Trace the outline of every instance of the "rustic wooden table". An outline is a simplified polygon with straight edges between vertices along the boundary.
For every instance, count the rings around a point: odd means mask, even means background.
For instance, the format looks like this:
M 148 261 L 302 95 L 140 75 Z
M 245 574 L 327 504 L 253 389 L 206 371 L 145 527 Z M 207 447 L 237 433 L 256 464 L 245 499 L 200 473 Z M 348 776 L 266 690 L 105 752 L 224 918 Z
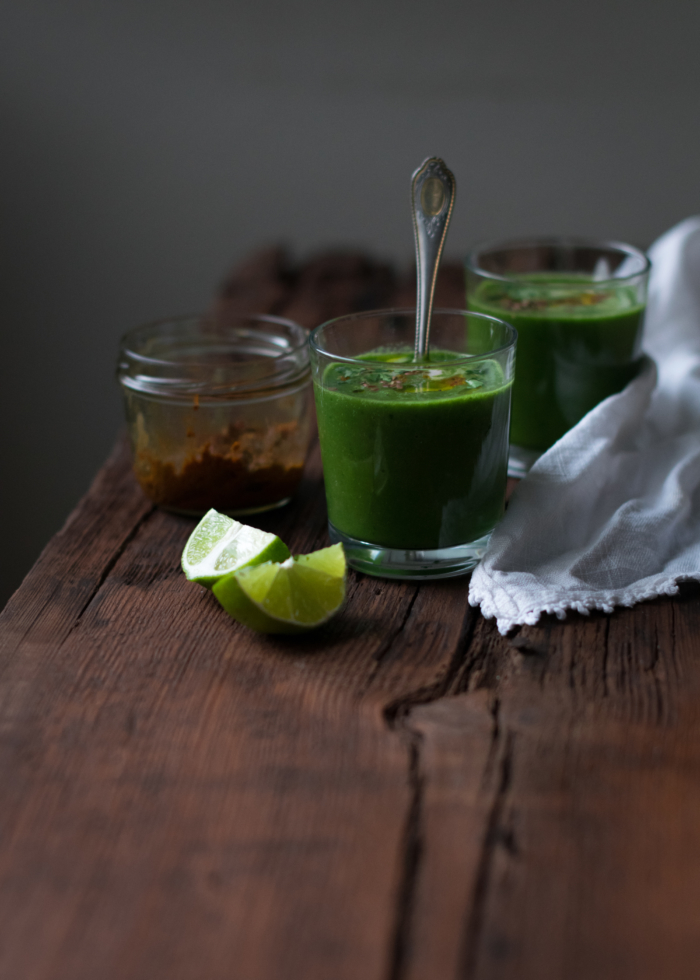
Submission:
M 153 509 L 136 486 L 121 442 L 66 525 L 49 545 L 0 618 L 0 979 L 5 980 L 464 980 L 471 977 L 516 980 L 696 980 L 700 966 L 700 590 L 687 586 L 680 597 L 604 615 L 545 621 L 505 639 L 468 604 L 465 579 L 426 584 L 396 583 L 350 574 L 347 608 L 324 631 L 300 639 L 261 638 L 232 622 L 207 592 L 184 581 L 178 558 L 194 522 Z M 227 303 L 292 312 L 301 320 L 385 302 L 401 292 L 388 271 L 352 257 L 322 260 L 291 273 L 277 252 L 258 257 L 229 284 Z M 300 553 L 327 544 L 319 455 L 315 449 L 296 501 L 262 521 Z

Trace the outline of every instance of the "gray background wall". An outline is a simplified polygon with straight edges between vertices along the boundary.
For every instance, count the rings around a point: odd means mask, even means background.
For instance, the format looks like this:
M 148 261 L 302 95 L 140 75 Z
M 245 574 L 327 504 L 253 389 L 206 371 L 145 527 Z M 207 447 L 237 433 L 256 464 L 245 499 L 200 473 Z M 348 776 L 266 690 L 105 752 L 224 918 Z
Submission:
M 407 192 L 411 172 L 427 154 L 442 155 L 458 177 L 458 200 L 447 251 L 457 257 L 475 240 L 526 233 L 561 232 L 624 239 L 644 246 L 679 219 L 700 210 L 700 57 L 700 7 L 695 0 L 473 2 L 232 0 L 4 0 L 0 42 L 0 287 L 1 361 L 0 494 L 3 521 L 0 606 L 77 500 L 108 451 L 121 421 L 121 407 L 113 373 L 119 335 L 147 318 L 203 308 L 227 268 L 257 246 L 282 240 L 298 254 L 346 243 L 407 264 L 413 254 Z

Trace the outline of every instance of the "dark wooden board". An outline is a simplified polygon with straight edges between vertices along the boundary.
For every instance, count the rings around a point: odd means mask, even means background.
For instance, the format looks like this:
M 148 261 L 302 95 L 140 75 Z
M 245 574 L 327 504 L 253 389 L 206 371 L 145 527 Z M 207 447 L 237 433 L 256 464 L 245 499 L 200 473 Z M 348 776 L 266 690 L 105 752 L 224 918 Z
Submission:
M 186 582 L 179 568 L 180 552 L 195 522 L 152 509 L 131 477 L 126 447 L 121 442 L 66 526 L 51 542 L 0 618 L 0 979 L 5 980 L 453 980 L 500 978 L 523 980 L 695 980 L 700 960 L 700 591 L 688 585 L 681 596 L 591 618 L 549 619 L 504 638 L 467 603 L 467 580 L 416 585 L 350 574 L 347 607 L 323 631 L 294 639 L 261 638 L 230 620 L 208 592 Z M 277 251 L 257 257 L 227 292 L 228 305 L 294 313 L 307 323 L 377 299 L 400 302 L 411 286 L 362 258 L 343 256 L 296 269 Z M 260 519 L 300 553 L 327 544 L 320 459 L 315 446 L 300 493 L 290 506 Z M 461 272 L 447 270 L 441 303 L 460 306 Z

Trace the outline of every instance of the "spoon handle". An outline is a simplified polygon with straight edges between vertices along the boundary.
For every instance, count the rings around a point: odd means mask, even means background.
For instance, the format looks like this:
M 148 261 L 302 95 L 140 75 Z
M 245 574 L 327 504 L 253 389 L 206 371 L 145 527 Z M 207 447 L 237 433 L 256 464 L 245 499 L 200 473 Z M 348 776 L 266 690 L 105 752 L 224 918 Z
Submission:
M 416 361 L 426 359 L 428 355 L 430 324 L 437 273 L 455 200 L 456 185 L 454 176 L 440 158 L 432 157 L 426 159 L 412 176 L 411 196 L 416 253 L 417 289 L 415 346 L 414 357 Z

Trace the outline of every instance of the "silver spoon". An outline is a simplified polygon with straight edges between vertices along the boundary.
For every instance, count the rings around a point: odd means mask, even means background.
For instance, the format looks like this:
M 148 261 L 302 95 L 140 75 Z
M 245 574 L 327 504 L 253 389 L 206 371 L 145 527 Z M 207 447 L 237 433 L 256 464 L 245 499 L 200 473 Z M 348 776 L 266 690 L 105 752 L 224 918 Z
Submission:
M 455 200 L 456 185 L 454 176 L 440 158 L 432 157 L 426 159 L 412 176 L 411 197 L 416 251 L 417 281 L 416 320 L 414 359 L 418 361 L 428 359 L 430 324 L 437 273 Z

